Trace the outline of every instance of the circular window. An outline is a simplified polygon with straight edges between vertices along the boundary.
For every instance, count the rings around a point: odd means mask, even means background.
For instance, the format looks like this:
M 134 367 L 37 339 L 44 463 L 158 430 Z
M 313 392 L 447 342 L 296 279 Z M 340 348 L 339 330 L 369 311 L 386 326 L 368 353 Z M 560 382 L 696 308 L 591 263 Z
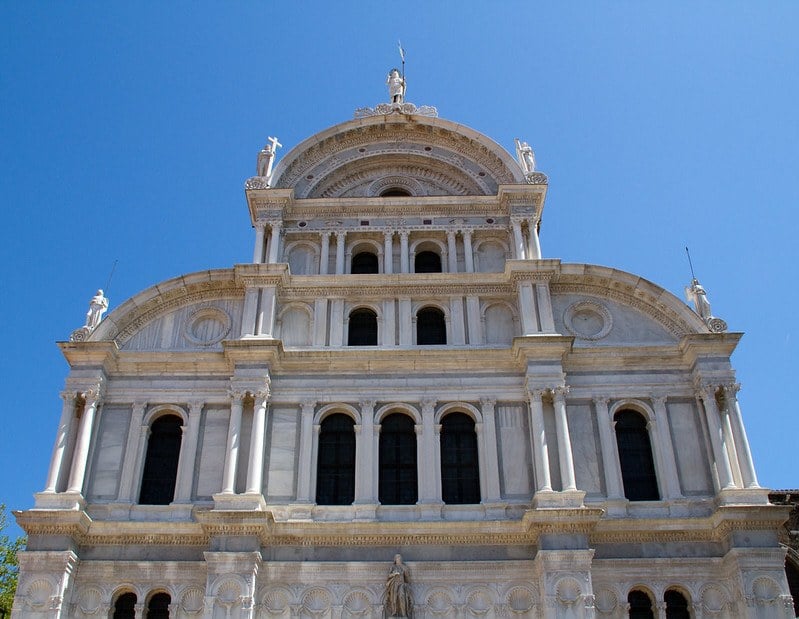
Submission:
M 231 319 L 229 315 L 221 309 L 213 307 L 207 307 L 195 311 L 190 317 L 186 324 L 183 334 L 186 340 L 196 345 L 207 346 L 213 345 L 219 342 L 227 336 L 230 331 L 231 325 Z
M 580 301 L 569 306 L 564 314 L 564 323 L 569 332 L 578 338 L 588 340 L 598 340 L 607 336 L 612 327 L 612 316 L 606 307 L 598 302 L 588 301 Z

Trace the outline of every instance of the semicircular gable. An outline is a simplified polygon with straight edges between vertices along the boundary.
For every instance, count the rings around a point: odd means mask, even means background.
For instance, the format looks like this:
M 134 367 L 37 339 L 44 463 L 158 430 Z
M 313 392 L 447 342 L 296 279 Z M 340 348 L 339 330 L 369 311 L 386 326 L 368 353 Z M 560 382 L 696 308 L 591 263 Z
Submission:
M 692 310 L 673 294 L 645 279 L 623 271 L 594 265 L 568 264 L 562 266 L 551 282 L 553 313 L 559 332 L 575 336 L 575 345 L 589 346 L 594 345 L 657 344 L 672 343 L 688 334 L 709 332 L 708 328 Z
M 363 195 L 364 188 L 385 176 L 399 176 L 396 168 L 411 167 L 410 177 L 428 189 L 426 195 L 495 195 L 500 184 L 526 183 L 521 168 L 506 150 L 489 138 L 469 128 L 443 119 L 408 115 L 394 115 L 358 119 L 339 124 L 309 138 L 291 150 L 276 166 L 271 185 L 276 188 L 293 188 L 297 198 Z M 424 177 L 421 170 L 426 170 L 429 178 Z

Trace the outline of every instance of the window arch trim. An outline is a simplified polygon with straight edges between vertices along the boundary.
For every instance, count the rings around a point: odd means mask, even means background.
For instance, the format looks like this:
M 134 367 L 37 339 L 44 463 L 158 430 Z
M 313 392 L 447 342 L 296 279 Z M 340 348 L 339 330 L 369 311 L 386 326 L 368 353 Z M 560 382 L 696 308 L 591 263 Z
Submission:
M 424 251 L 429 251 L 440 254 L 439 256 L 442 260 L 442 269 L 444 266 L 444 258 L 447 254 L 447 244 L 443 241 L 428 236 L 424 236 L 411 241 L 408 248 L 409 252 L 412 258 L 416 253 L 420 253 Z
M 415 424 L 419 426 L 422 422 L 422 419 L 420 411 L 411 405 L 404 403 L 390 403 L 377 410 L 374 418 L 375 424 L 381 424 L 388 415 L 395 413 L 405 414 L 412 418 Z
M 176 404 L 161 404 L 154 406 L 147 411 L 143 419 L 143 425 L 150 426 L 160 418 L 169 415 L 179 416 L 182 422 L 182 426 L 185 428 L 188 422 L 188 413 L 184 407 Z
M 300 239 L 288 242 L 283 249 L 283 260 L 286 264 L 290 262 L 291 252 L 300 247 L 306 248 L 310 250 L 312 258 L 309 268 L 310 272 L 304 275 L 318 274 L 320 270 L 320 255 L 321 249 L 320 244 L 307 239 Z
M 320 425 L 323 420 L 327 417 L 334 414 L 345 414 L 352 418 L 356 425 L 361 425 L 361 413 L 354 407 L 345 403 L 331 403 L 320 408 L 315 414 L 313 420 L 314 425 Z
M 478 408 L 465 402 L 450 402 L 443 405 L 437 410 L 434 417 L 434 421 L 436 424 L 440 424 L 445 416 L 451 413 L 462 413 L 472 418 L 475 425 L 480 424 L 483 422 L 482 414 Z

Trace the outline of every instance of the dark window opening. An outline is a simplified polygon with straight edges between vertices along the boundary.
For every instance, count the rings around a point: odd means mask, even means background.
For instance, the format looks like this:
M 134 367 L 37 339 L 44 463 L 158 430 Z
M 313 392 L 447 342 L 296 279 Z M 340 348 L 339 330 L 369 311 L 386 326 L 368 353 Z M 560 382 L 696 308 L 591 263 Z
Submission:
M 361 252 L 356 254 L 352 257 L 351 268 L 351 274 L 379 274 L 379 264 L 377 255 L 370 252 Z
M 147 608 L 146 619 L 169 619 L 169 606 L 171 603 L 171 598 L 169 594 L 165 593 L 156 593 L 150 600 Z
M 147 448 L 139 502 L 143 504 L 156 505 L 167 505 L 173 501 L 175 489 L 182 432 L 182 419 L 175 415 L 166 415 L 153 422 Z
M 799 568 L 789 560 L 786 560 L 785 569 L 790 592 L 793 598 L 794 612 L 795 616 L 799 616 Z
M 647 423 L 642 415 L 632 410 L 622 410 L 615 415 L 615 429 L 625 495 L 630 501 L 637 501 L 660 500 L 650 439 L 647 429 Z
M 436 253 L 431 251 L 423 251 L 415 254 L 414 265 L 414 269 L 415 273 L 442 273 L 441 257 Z
M 355 469 L 355 439 L 353 419 L 344 414 L 334 414 L 325 418 L 321 423 L 318 446 L 316 503 L 320 505 L 348 505 L 354 502 Z
M 629 612 L 629 619 L 654 619 L 654 617 L 651 600 L 645 592 L 637 590 L 633 590 L 628 594 Z
M 412 505 L 418 501 L 417 452 L 416 437 L 413 419 L 403 414 L 391 414 L 382 421 L 379 438 L 379 502 L 384 505 Z
M 664 600 L 666 604 L 666 619 L 690 619 L 690 614 L 688 608 L 688 602 L 683 594 L 675 590 L 667 590 L 664 595 Z
M 477 441 L 474 422 L 471 417 L 463 413 L 452 413 L 445 416 L 442 421 L 441 438 L 441 455 L 442 499 L 446 504 L 475 504 L 480 502 L 479 467 Z
M 128 592 L 123 594 L 118 597 L 114 605 L 114 610 L 112 619 L 135 619 L 135 606 L 137 602 L 137 597 L 135 593 Z
M 417 345 L 441 345 L 447 343 L 446 336 L 446 323 L 444 315 L 442 311 L 436 308 L 423 308 L 417 314 Z
M 386 189 L 380 193 L 380 197 L 410 197 L 412 194 L 408 191 L 404 189 L 393 187 Z
M 348 346 L 376 346 L 378 342 L 377 315 L 374 311 L 367 309 L 357 309 L 350 314 L 348 325 Z

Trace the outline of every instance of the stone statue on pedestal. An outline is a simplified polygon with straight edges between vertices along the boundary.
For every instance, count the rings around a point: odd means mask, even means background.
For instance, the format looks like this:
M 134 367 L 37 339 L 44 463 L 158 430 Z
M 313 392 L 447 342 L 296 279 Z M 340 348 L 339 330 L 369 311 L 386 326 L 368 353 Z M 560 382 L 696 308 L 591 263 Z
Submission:
M 268 142 L 259 153 L 257 161 L 257 165 L 256 176 L 261 177 L 268 178 L 271 174 L 275 156 L 276 149 L 282 146 L 276 137 L 269 137 Z
M 525 175 L 526 176 L 535 172 L 535 156 L 533 150 L 527 142 L 522 142 L 517 138 L 515 138 L 517 158 L 519 163 Z
M 73 331 L 70 337 L 70 341 L 85 341 L 88 337 L 101 322 L 103 314 L 107 311 L 109 303 L 107 298 L 105 297 L 102 289 L 99 289 L 95 295 L 89 302 L 89 308 L 86 315 L 85 325 Z
M 727 323 L 721 319 L 713 316 L 710 303 L 705 290 L 696 278 L 693 278 L 690 286 L 685 287 L 686 299 L 694 304 L 695 311 L 702 319 L 711 331 L 717 333 L 723 332 L 727 330 Z
M 406 89 L 406 84 L 404 79 L 397 68 L 392 68 L 388 75 L 386 83 L 388 86 L 390 98 L 392 103 L 403 103 Z
M 412 616 L 412 602 L 410 589 L 408 568 L 403 564 L 401 554 L 396 554 L 394 558 L 394 562 L 389 571 L 386 581 L 386 587 L 384 597 L 384 616 L 390 619 L 395 618 L 405 618 L 410 619 Z

